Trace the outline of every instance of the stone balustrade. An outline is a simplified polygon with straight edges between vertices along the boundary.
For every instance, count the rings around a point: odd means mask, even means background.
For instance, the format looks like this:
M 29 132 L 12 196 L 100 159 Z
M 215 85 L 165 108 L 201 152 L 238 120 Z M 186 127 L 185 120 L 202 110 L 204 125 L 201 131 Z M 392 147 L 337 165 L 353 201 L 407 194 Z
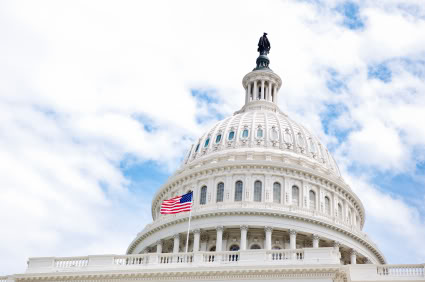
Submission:
M 425 265 L 421 264 L 423 265 L 382 265 L 378 266 L 377 270 L 377 274 L 381 276 L 396 277 L 425 277 L 425 270 L 424 272 Z
M 183 266 L 222 266 L 228 264 L 247 265 L 290 264 L 339 264 L 339 252 L 332 248 L 327 247 L 325 248 L 310 248 L 290 250 L 256 250 L 234 251 L 208 252 L 172 253 L 153 253 L 133 255 L 106 255 L 79 257 L 56 258 L 52 257 L 30 258 L 28 264 L 27 273 L 41 273 L 58 272 L 81 271 L 96 271 L 100 270 L 146 268 L 146 269 L 169 268 L 177 268 Z
M 7 276 L 0 276 L 0 282 L 7 282 L 8 278 Z
M 366 281 L 425 281 L 425 264 L 416 264 L 396 265 L 392 265 L 384 264 L 386 265 L 363 264 L 364 265 L 359 264 L 355 265 L 350 265 L 348 269 L 349 271 L 350 280 L 355 282 L 357 281 L 361 282 Z

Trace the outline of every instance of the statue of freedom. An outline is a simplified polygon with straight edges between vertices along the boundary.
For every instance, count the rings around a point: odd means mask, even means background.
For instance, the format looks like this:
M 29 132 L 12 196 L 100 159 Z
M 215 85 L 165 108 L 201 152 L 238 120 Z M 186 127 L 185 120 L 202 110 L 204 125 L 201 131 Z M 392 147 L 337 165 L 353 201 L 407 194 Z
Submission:
M 267 33 L 264 33 L 262 37 L 260 37 L 258 45 L 258 47 L 257 51 L 260 52 L 260 55 L 267 55 L 269 53 L 270 49 L 271 48 L 270 43 L 267 37 Z

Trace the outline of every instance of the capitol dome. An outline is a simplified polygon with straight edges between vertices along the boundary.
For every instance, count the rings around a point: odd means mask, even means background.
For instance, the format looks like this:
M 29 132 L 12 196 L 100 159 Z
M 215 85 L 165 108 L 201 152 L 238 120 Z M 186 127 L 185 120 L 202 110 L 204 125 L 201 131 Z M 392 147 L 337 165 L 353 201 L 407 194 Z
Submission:
M 424 281 L 425 269 L 423 264 L 409 265 L 387 265 L 382 253 L 363 231 L 365 211 L 360 199 L 344 181 L 331 154 L 315 135 L 281 111 L 277 104 L 283 80 L 269 68 L 268 53 L 270 46 L 265 33 L 260 40 L 256 68 L 243 78 L 245 105 L 232 116 L 217 123 L 193 144 L 181 166 L 157 191 L 152 201 L 152 222 L 137 234 L 128 247 L 125 255 L 108 254 L 71 257 L 38 257 L 29 259 L 26 273 L 0 278 L 0 282 L 69 281 L 91 282 L 96 281 L 228 281 L 303 281 L 307 282 Z
M 257 59 L 257 67 L 242 79 L 245 99 L 245 105 L 232 116 L 218 122 L 192 145 L 182 165 L 155 194 L 152 203 L 152 214 L 153 222 L 140 232 L 127 249 L 127 254 L 139 254 L 155 252 L 175 254 L 189 252 L 214 252 L 216 256 L 229 252 L 261 249 L 271 252 L 281 250 L 281 256 L 296 253 L 301 257 L 309 256 L 302 251 L 312 247 L 331 252 L 327 263 L 349 264 L 354 263 L 385 263 L 385 258 L 377 247 L 362 230 L 365 218 L 364 208 L 359 198 L 343 180 L 335 160 L 320 140 L 302 125 L 293 120 L 280 110 L 277 103 L 282 82 L 281 78 L 269 68 L 269 58 L 263 54 Z M 193 202 L 189 234 L 187 230 L 189 218 L 187 213 L 173 214 L 162 214 L 160 209 L 162 201 L 187 193 L 193 191 Z

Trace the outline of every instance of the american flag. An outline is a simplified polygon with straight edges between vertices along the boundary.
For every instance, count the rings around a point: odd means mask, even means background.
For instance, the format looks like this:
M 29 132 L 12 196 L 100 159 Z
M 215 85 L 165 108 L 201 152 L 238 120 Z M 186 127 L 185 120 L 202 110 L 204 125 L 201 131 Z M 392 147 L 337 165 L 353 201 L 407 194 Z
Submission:
M 160 210 L 161 214 L 173 214 L 182 212 L 191 211 L 192 203 L 192 197 L 193 193 L 189 191 L 189 193 L 179 196 L 166 200 L 165 199 L 161 205 L 161 206 Z

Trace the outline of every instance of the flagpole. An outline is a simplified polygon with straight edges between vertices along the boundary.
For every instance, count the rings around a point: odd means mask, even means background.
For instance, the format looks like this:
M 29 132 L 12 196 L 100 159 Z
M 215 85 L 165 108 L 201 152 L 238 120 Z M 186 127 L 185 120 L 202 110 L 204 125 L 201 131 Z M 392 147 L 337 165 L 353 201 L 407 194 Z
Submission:
M 189 234 L 190 230 L 191 216 L 192 211 L 193 199 L 193 195 L 192 195 L 190 212 L 189 217 L 188 228 L 186 242 L 186 249 L 185 253 L 189 252 L 188 251 Z

